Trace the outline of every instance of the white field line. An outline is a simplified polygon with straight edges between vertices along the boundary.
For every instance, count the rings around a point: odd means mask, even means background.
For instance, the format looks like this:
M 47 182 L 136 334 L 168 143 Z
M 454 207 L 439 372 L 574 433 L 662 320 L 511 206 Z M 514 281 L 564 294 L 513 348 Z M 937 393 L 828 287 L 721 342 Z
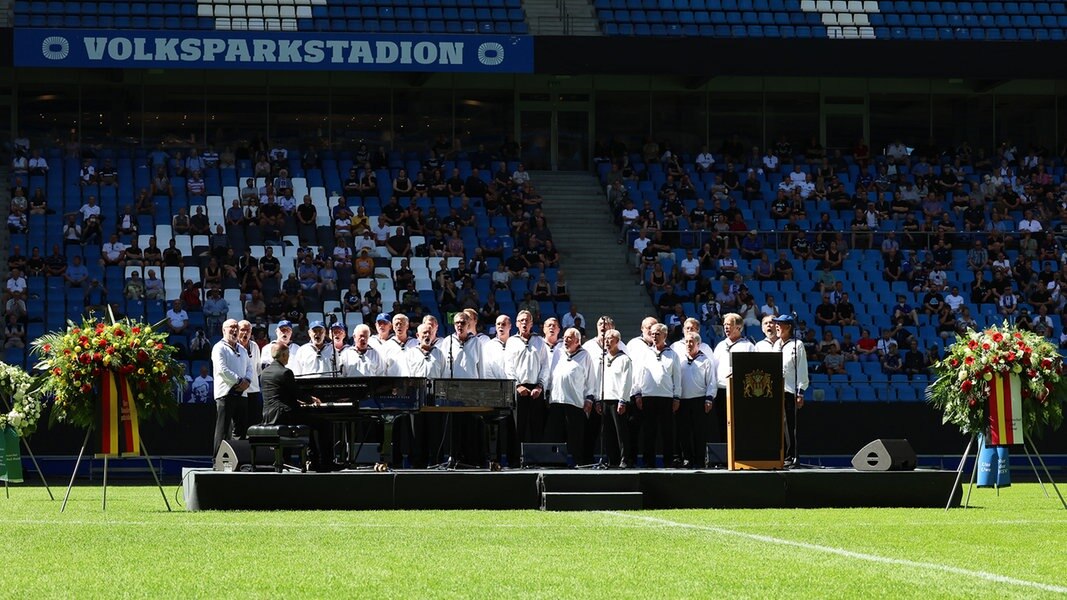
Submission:
M 713 533 L 738 537 L 769 544 L 787 546 L 880 564 L 904 566 L 923 570 L 949 573 L 991 582 L 1030 588 L 1056 593 L 1067 594 L 1067 587 L 1018 579 L 988 572 L 961 568 L 942 564 L 886 557 L 852 551 L 840 548 L 738 531 L 726 528 L 683 523 L 654 517 L 605 511 L 604 514 L 626 519 L 641 521 L 663 527 L 679 528 Z

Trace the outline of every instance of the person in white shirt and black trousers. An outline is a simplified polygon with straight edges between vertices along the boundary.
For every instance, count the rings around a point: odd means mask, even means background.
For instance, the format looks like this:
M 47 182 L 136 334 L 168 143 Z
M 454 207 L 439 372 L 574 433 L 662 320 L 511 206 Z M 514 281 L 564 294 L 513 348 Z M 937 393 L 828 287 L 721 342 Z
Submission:
M 238 343 L 239 326 L 237 320 L 229 319 L 224 322 L 222 327 L 223 339 L 214 345 L 211 354 L 213 368 L 214 390 L 217 412 L 212 457 L 217 453 L 221 444 L 232 432 L 236 411 L 244 402 L 243 394 L 252 381 L 252 365 L 247 350 Z
M 674 414 L 680 407 L 681 375 L 678 355 L 666 345 L 667 327 L 660 322 L 652 327 L 654 343 L 637 361 L 633 386 L 634 401 L 643 414 L 643 455 L 645 468 L 655 468 L 657 431 L 662 439 L 664 467 L 674 466 Z
M 690 468 L 703 468 L 705 464 L 706 431 L 705 427 L 706 415 L 710 413 L 717 390 L 717 366 L 714 357 L 701 350 L 702 341 L 699 333 L 691 332 L 686 335 L 685 342 L 686 353 L 679 360 L 681 377 L 680 406 L 676 416 L 679 444 L 683 466 Z
M 790 315 L 780 315 L 773 320 L 777 326 L 779 338 L 775 346 L 782 355 L 784 382 L 785 436 L 785 461 L 787 466 L 794 464 L 797 460 L 796 435 L 796 411 L 804 406 L 804 392 L 809 385 L 809 374 L 805 348 L 802 341 L 793 338 L 795 319 Z
M 584 443 L 585 422 L 592 410 L 598 389 L 594 363 L 588 352 L 580 346 L 581 336 L 576 327 L 565 330 L 563 338 L 563 347 L 553 354 L 548 385 L 549 396 L 547 438 L 551 440 L 565 439 L 569 453 L 578 465 L 591 463 L 591 456 L 585 456 Z

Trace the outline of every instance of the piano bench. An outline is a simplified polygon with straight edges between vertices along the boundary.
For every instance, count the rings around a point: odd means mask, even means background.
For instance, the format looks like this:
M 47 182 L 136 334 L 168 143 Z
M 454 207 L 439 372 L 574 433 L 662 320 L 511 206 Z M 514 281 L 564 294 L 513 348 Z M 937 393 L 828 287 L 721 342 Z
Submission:
M 302 472 L 306 471 L 307 456 L 310 443 L 311 429 L 305 425 L 253 425 L 247 429 L 247 439 L 252 449 L 252 471 L 256 470 L 256 450 L 260 447 L 273 447 L 275 457 L 274 466 L 275 472 L 282 472 L 283 464 L 286 449 L 298 449 L 300 454 L 300 468 Z

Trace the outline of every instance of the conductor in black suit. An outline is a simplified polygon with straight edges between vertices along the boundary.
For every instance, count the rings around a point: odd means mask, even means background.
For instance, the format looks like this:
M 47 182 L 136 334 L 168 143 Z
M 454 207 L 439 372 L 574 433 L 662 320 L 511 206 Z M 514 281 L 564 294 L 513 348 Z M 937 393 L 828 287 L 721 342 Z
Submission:
M 284 424 L 288 425 L 307 424 L 313 429 L 314 451 L 311 457 L 312 469 L 317 471 L 333 470 L 332 444 L 329 424 L 308 415 L 296 413 L 297 407 L 322 404 L 318 398 L 302 393 L 297 386 L 294 373 L 286 366 L 290 355 L 288 346 L 275 345 L 271 348 L 273 361 L 260 373 L 260 384 L 263 397 L 263 421 L 264 425 Z

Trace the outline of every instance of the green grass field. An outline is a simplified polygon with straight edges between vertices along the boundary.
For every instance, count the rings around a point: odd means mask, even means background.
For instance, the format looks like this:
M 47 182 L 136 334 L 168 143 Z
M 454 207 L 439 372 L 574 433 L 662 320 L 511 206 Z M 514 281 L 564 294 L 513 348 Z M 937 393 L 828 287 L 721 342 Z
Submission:
M 0 522 L 8 547 L 0 556 L 0 597 L 41 598 L 141 596 L 160 597 L 535 598 L 633 598 L 782 597 L 829 598 L 916 597 L 1003 598 L 1067 597 L 1067 513 L 1055 498 L 1046 499 L 1035 483 L 1001 491 L 975 490 L 971 509 L 740 510 L 687 510 L 626 513 L 462 512 L 182 512 L 167 513 L 155 487 L 109 487 L 107 512 L 100 512 L 101 488 L 78 485 L 64 514 L 40 487 L 12 486 L 10 500 L 0 496 Z

